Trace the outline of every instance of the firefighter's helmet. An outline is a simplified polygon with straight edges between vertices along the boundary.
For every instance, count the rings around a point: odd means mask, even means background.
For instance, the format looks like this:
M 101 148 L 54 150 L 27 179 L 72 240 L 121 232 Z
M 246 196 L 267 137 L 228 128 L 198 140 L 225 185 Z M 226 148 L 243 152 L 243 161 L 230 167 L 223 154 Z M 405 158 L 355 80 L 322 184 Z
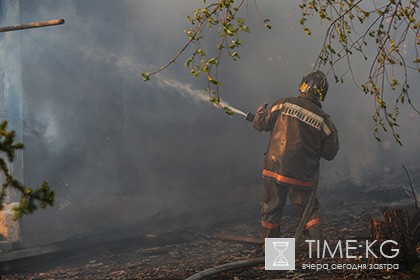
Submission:
M 324 101 L 328 91 L 328 83 L 326 75 L 321 71 L 317 70 L 319 71 L 312 72 L 303 77 L 302 80 L 300 87 L 300 91 L 304 93 L 308 93 L 310 94 L 321 101 Z

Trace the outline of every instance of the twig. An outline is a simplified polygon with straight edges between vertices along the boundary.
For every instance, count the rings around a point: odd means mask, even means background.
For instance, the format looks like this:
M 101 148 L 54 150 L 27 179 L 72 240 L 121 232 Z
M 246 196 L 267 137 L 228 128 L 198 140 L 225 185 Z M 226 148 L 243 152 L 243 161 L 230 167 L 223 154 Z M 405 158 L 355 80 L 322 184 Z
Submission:
M 407 174 L 410 182 L 412 193 L 415 200 L 415 205 L 417 210 L 418 209 L 420 208 L 419 205 L 414 184 L 411 177 L 409 172 L 405 166 L 403 164 L 402 166 L 403 168 Z

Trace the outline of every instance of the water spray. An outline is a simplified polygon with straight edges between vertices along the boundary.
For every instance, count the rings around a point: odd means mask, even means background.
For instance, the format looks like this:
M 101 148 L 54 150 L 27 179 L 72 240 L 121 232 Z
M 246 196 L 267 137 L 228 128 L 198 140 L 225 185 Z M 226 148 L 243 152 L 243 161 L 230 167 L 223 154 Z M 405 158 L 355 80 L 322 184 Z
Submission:
M 153 68 L 153 65 L 145 65 L 134 62 L 133 58 L 122 56 L 118 56 L 113 53 L 106 52 L 98 48 L 81 47 L 79 46 L 80 51 L 88 58 L 102 61 L 106 63 L 113 64 L 120 71 L 124 74 L 128 73 L 129 74 L 138 75 L 140 69 L 149 68 Z M 181 82 L 167 77 L 161 73 L 155 74 L 155 79 L 157 82 L 157 86 L 161 88 L 170 88 L 174 90 L 183 97 L 189 97 L 196 101 L 209 103 L 209 99 L 207 94 L 205 91 L 196 89 L 190 84 Z M 226 112 L 241 115 L 248 121 L 252 122 L 254 118 L 254 114 L 250 113 L 246 113 L 236 108 L 221 99 L 219 104 L 214 106 L 222 109 Z

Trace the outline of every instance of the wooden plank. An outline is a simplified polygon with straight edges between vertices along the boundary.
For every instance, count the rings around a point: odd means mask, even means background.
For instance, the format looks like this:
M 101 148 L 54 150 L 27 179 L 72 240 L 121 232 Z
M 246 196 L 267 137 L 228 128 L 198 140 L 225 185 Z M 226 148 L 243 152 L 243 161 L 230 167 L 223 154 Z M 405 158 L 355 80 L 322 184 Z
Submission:
M 0 32 L 6 32 L 19 30 L 37 28 L 51 26 L 64 24 L 65 20 L 63 19 L 53 19 L 55 20 L 51 20 L 40 22 L 35 22 L 22 24 L 18 25 L 14 25 L 10 26 L 0 27 Z
M 261 238 L 252 237 L 244 236 L 240 236 L 229 234 L 221 233 L 218 233 L 208 236 L 210 238 L 220 239 L 225 240 L 242 242 L 249 243 L 257 244 L 261 244 L 263 243 Z

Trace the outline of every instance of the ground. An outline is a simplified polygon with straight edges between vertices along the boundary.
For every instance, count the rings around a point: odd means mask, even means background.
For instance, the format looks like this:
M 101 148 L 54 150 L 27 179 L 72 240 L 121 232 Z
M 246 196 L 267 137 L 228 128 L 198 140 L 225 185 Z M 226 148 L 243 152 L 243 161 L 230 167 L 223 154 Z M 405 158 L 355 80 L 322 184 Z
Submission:
M 184 229 L 180 234 L 185 237 L 182 243 L 174 242 L 166 245 L 147 247 L 132 242 L 113 244 L 109 244 L 100 248 L 93 248 L 54 256 L 54 258 L 27 265 L 11 274 L 2 275 L 1 280 L 16 279 L 163 279 L 184 279 L 200 271 L 219 265 L 235 261 L 248 259 L 262 256 L 261 245 L 251 241 L 257 240 L 260 231 L 258 219 L 253 218 L 196 229 Z M 302 270 L 302 264 L 308 262 L 308 258 L 304 254 L 303 246 L 299 246 L 297 253 L 296 271 L 265 271 L 262 265 L 228 271 L 205 279 L 232 279 L 236 280 L 249 279 L 420 279 L 412 272 L 377 270 Z M 380 211 L 369 207 L 353 206 L 325 208 L 324 219 L 325 234 L 329 241 L 344 239 L 365 239 L 369 234 L 369 220 L 379 215 Z M 286 236 L 292 236 L 299 220 L 291 212 L 286 211 L 283 221 L 283 231 Z M 357 263 L 344 259 L 328 259 L 328 263 Z M 251 237 L 247 242 L 230 240 L 232 236 Z M 367 260 L 359 260 L 363 263 Z

